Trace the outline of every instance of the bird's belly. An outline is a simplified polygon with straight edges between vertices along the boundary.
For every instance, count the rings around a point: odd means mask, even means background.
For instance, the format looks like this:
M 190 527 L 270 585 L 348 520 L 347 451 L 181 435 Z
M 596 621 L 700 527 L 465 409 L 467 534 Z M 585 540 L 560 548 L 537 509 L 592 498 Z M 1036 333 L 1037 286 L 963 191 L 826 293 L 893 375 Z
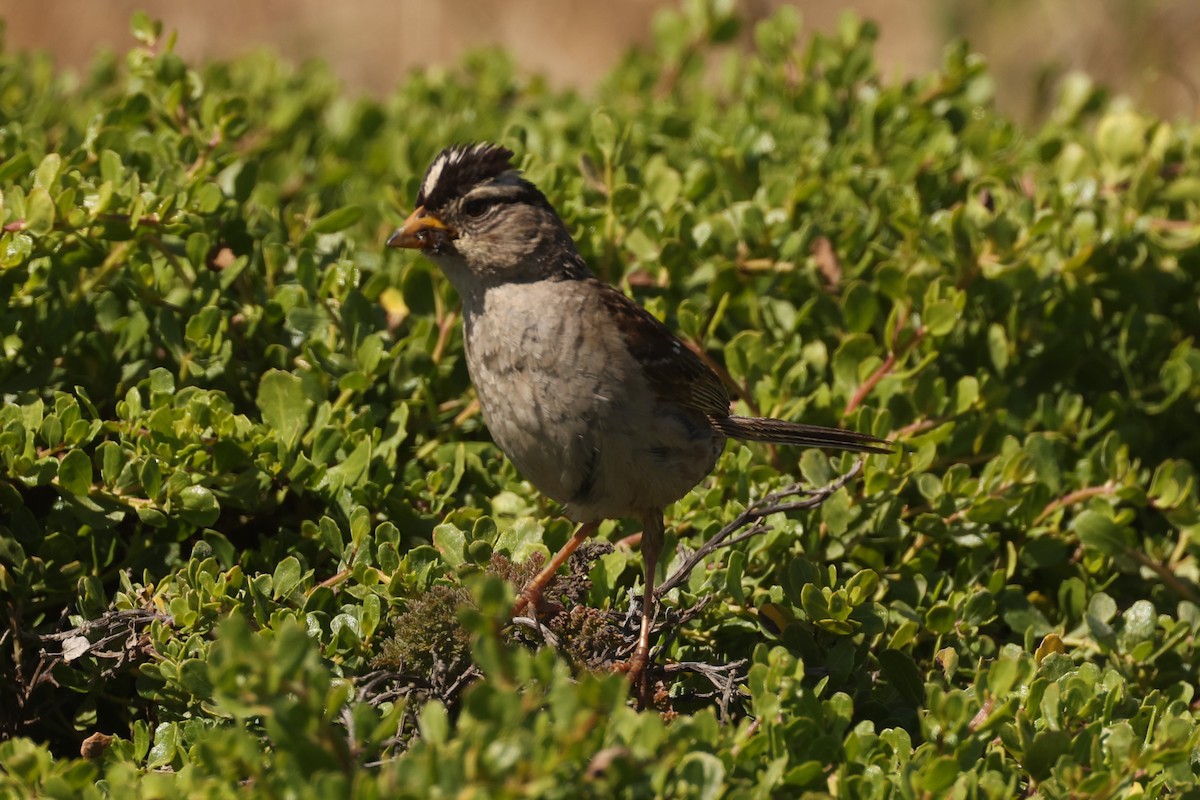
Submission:
M 567 515 L 578 521 L 635 516 L 647 510 L 660 509 L 682 497 L 711 471 L 725 441 L 706 427 L 685 423 L 669 414 L 605 407 L 602 400 L 589 407 L 574 407 L 572 414 L 555 414 L 552 408 L 558 404 L 549 398 L 550 384 L 539 376 L 527 375 L 527 380 L 518 382 L 492 397 L 487 390 L 480 394 L 481 407 L 493 438 L 525 478 L 531 481 L 541 492 L 565 506 Z
M 474 380 L 485 422 L 494 441 L 514 464 L 523 477 L 530 481 L 543 493 L 561 503 L 566 503 L 575 492 L 578 481 L 577 474 L 586 467 L 586 462 L 579 450 L 580 421 L 569 416 L 549 398 L 549 389 L 544 376 L 524 370 L 512 374 L 504 381 Z
M 638 428 L 617 428 L 610 431 L 598 448 L 598 463 L 590 490 L 579 494 L 566 504 L 567 514 L 578 521 L 635 516 L 648 511 L 660 511 L 686 494 L 712 470 L 724 444 L 724 438 L 680 424 L 679 419 L 658 415 L 649 417 L 654 422 Z
M 522 474 L 547 496 L 564 505 L 567 515 L 578 521 L 633 516 L 663 507 L 679 499 L 712 470 L 724 442 L 702 415 L 669 407 L 653 396 L 641 372 L 620 343 L 605 340 L 606 331 L 587 328 L 581 314 L 555 314 L 552 324 L 544 318 L 525 320 L 522 326 L 490 315 L 499 309 L 489 307 L 489 314 L 474 319 L 467 334 L 468 366 L 491 437 Z

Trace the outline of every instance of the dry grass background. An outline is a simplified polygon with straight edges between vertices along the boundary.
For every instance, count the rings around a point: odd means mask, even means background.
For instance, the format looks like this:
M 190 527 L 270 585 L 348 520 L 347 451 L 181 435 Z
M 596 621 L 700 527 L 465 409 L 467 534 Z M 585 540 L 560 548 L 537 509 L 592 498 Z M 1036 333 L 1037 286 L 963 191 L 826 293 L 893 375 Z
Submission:
M 523 69 L 547 75 L 553 84 L 588 89 L 632 45 L 648 45 L 653 15 L 676 0 L 233 0 L 145 2 L 141 0 L 0 0 L 0 16 L 6 23 L 9 48 L 49 50 L 63 67 L 80 68 L 101 48 L 123 49 L 132 41 L 127 29 L 131 13 L 141 7 L 179 32 L 178 50 L 191 60 L 229 55 L 266 46 L 294 59 L 320 58 L 330 62 L 349 87 L 383 94 L 412 67 L 451 63 L 468 48 L 489 44 L 509 49 Z M 1021 118 L 1037 118 L 1052 100 L 1058 78 L 1072 70 L 1083 70 L 1150 111 L 1169 116 L 1195 116 L 1200 106 L 1200 13 L 1199 0 L 791 0 L 802 12 L 807 30 L 829 30 L 843 11 L 852 10 L 881 24 L 878 58 L 888 76 L 914 74 L 935 66 L 947 41 L 962 35 L 993 64 L 999 106 Z M 744 15 L 751 20 L 768 15 L 785 0 L 742 0 Z

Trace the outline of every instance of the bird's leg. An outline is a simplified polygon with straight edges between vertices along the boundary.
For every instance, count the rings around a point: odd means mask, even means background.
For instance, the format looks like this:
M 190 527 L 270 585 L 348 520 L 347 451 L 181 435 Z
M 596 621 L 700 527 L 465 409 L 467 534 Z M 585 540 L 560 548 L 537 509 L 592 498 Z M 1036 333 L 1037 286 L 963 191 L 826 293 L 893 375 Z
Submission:
M 648 662 L 654 606 L 654 586 L 657 563 L 664 543 L 664 524 L 661 512 L 655 511 L 643 515 L 644 528 L 641 542 L 644 565 L 644 582 L 641 623 L 637 646 L 632 657 L 626 667 L 630 681 L 636 685 L 642 681 L 643 674 Z
M 528 581 L 521 591 L 512 610 L 512 616 L 518 616 L 526 607 L 531 605 L 536 606 L 544 589 L 560 567 L 579 546 L 596 531 L 599 526 L 599 521 L 582 524 L 568 542 L 558 551 L 538 574 Z

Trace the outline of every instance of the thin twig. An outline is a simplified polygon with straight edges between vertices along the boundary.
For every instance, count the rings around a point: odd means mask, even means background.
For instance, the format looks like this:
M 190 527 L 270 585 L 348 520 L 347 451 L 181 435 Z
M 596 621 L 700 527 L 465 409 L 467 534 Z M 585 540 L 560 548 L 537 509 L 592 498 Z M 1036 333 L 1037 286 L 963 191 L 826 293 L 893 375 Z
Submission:
M 351 567 L 347 566 L 336 573 L 318 583 L 305 593 L 306 597 L 311 595 L 316 590 L 322 588 L 334 588 L 352 575 L 353 571 Z M 390 581 L 390 577 L 376 567 L 367 567 L 367 572 L 374 572 L 381 583 L 386 584 Z M 348 565 L 352 563 L 357 554 L 357 548 L 355 548 L 346 562 Z
M 717 665 L 698 661 L 678 662 L 652 667 L 653 671 L 664 676 L 687 672 L 700 675 L 708 680 L 715 688 L 711 694 L 693 695 L 705 699 L 716 698 L 719 713 L 718 717 L 723 722 L 728 721 L 730 714 L 729 708 L 734 698 L 734 692 L 737 685 L 746 679 L 742 670 L 749 663 L 749 659 L 741 659 L 722 665 Z
M 691 672 L 709 677 L 715 675 L 725 675 L 730 674 L 749 663 L 748 659 L 742 659 L 723 665 L 715 665 L 698 661 L 674 662 L 655 667 L 660 671 L 667 674 L 672 674 L 682 672 Z M 718 688 L 723 688 L 723 683 L 717 684 Z
M 861 383 L 848 402 L 843 412 L 843 417 L 850 415 L 864 400 L 880 381 L 894 369 L 900 357 L 904 356 L 918 344 L 924 337 L 927 331 L 925 326 L 921 325 L 914 331 L 912 336 L 899 347 L 897 342 L 901 326 L 897 326 L 897 332 L 893 339 L 892 347 L 884 361 L 877 369 Z
M 1114 482 L 1109 481 L 1101 485 L 1086 487 L 1073 491 L 1048 503 L 1034 520 L 1034 525 L 1038 525 L 1049 516 L 1059 509 L 1078 503 L 1086 499 L 1097 496 L 1111 495 L 1116 492 L 1117 486 Z
M 107 679 L 129 666 L 138 664 L 150 657 L 151 648 L 146 638 L 145 629 L 156 620 L 171 624 L 173 619 L 168 615 L 153 609 L 110 610 L 95 620 L 87 620 L 72 629 L 37 636 L 38 659 L 30 678 L 23 682 L 19 674 L 16 688 L 17 704 L 24 716 L 23 724 L 31 724 L 37 717 L 30 706 L 35 690 L 43 684 L 59 687 L 53 671 L 61 664 L 71 662 L 87 656 L 97 659 L 100 679 Z M 123 641 L 119 649 L 109 649 L 109 645 Z
M 40 635 L 38 639 L 43 642 L 52 641 L 61 641 L 78 636 L 86 637 L 90 633 L 99 630 L 111 631 L 116 626 L 121 626 L 120 634 L 128 633 L 134 626 L 148 624 L 156 619 L 170 623 L 171 617 L 158 611 L 147 609 L 132 609 L 121 611 L 112 611 L 95 620 L 85 620 L 77 627 L 68 630 Z
M 444 704 L 449 705 L 457 694 L 470 683 L 483 677 L 482 671 L 476 666 L 472 664 L 468 668 L 458 675 L 452 683 L 444 688 L 441 693 L 441 698 Z
M 919 419 L 907 425 L 900 428 L 895 431 L 895 438 L 901 440 L 909 438 L 926 431 L 931 430 L 954 420 L 961 415 L 957 414 L 951 414 L 940 417 Z
M 1200 605 L 1200 595 L 1178 577 L 1167 567 L 1137 548 L 1128 548 L 1126 552 L 1132 558 L 1158 575 L 1168 587 L 1181 597 L 1194 604 Z
M 861 472 L 863 461 L 859 458 L 849 471 L 820 489 L 805 489 L 798 483 L 767 495 L 753 503 L 685 560 L 654 592 L 659 598 L 685 581 L 692 570 L 707 556 L 718 549 L 769 530 L 769 526 L 754 524 L 774 513 L 819 507 L 834 493 L 852 480 Z M 729 541 L 731 536 L 748 526 L 753 526 L 750 531 Z M 802 496 L 806 499 L 786 503 L 782 502 L 786 497 Z
M 452 310 L 442 319 L 438 326 L 438 335 L 433 349 L 430 355 L 430 359 L 434 364 L 438 364 L 441 360 L 446 349 L 455 324 L 458 318 L 458 311 Z
M 534 617 L 520 616 L 512 618 L 511 622 L 517 625 L 529 628 L 535 631 L 542 637 L 544 642 L 549 646 L 557 648 L 559 644 L 558 637 Z
M 365 702 L 374 707 L 383 703 L 405 698 L 414 691 L 429 691 L 430 687 L 427 681 L 415 675 L 387 669 L 379 669 L 354 678 L 357 702 Z

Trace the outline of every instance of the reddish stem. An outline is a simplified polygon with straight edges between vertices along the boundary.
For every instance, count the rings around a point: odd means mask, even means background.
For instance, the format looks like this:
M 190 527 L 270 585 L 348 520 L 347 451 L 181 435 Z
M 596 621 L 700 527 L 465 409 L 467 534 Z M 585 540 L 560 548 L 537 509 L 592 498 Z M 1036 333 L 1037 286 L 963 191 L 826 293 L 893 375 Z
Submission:
M 914 332 L 913 336 L 900 348 L 896 348 L 893 341 L 893 348 L 884 361 L 857 389 L 848 402 L 842 416 L 848 416 L 861 405 L 867 396 L 883 378 L 893 370 L 900 356 L 904 355 L 923 339 L 926 332 L 925 326 L 920 326 Z
M 1048 503 L 1035 519 L 1033 524 L 1038 525 L 1045 519 L 1059 509 L 1076 504 L 1092 497 L 1111 495 L 1115 493 L 1117 486 L 1110 481 L 1102 485 L 1086 487 L 1073 491 Z

